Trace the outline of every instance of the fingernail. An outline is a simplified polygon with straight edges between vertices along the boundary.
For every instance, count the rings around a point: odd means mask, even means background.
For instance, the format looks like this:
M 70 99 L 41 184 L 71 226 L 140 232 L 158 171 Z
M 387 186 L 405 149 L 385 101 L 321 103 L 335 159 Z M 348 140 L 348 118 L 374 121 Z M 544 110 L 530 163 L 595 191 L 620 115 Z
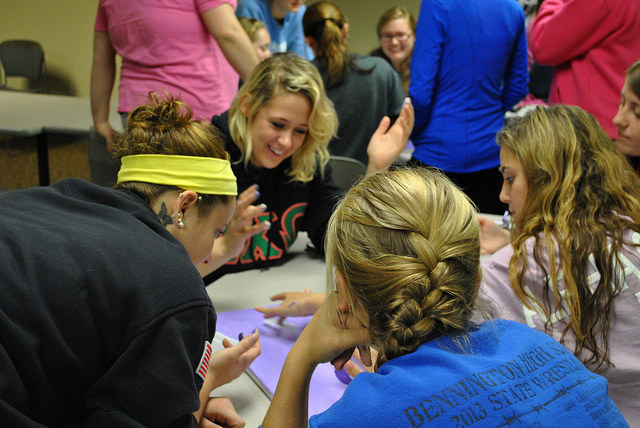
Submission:
M 244 335 L 241 331 L 241 333 L 239 333 L 238 337 L 240 341 L 244 339 Z
M 270 229 L 271 225 L 272 224 L 268 221 L 265 222 L 266 226 L 266 229 Z
M 255 199 L 259 199 L 260 195 L 261 196 L 260 192 L 256 190 L 255 193 Z
M 260 205 L 260 207 L 262 211 L 262 212 L 266 211 L 267 208 L 266 203 L 265 205 L 264 203 Z
M 254 334 L 258 334 L 259 333 L 257 328 L 251 333 Z
M 259 191 L 260 187 L 258 184 L 254 184 L 256 191 Z

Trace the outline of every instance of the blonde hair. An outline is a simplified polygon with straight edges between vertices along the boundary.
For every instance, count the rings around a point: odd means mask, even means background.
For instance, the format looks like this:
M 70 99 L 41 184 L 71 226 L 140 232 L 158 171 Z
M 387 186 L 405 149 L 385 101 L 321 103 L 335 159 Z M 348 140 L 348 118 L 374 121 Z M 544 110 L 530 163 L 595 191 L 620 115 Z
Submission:
M 229 159 L 228 154 L 225 150 L 221 139 L 215 128 L 211 124 L 200 121 L 194 121 L 192 109 L 185 103 L 170 95 L 160 95 L 150 91 L 148 104 L 138 106 L 128 115 L 125 134 L 114 139 L 112 154 L 119 159 L 127 155 L 148 154 L 183 155 Z M 125 182 L 114 186 L 118 188 L 124 188 L 137 194 L 148 203 L 163 193 L 169 190 L 179 189 L 178 187 L 138 182 Z M 202 198 L 199 211 L 200 216 L 208 214 L 213 207 L 220 203 L 225 204 L 230 200 L 228 196 L 220 195 L 209 195 L 201 194 Z
M 315 67 L 307 60 L 294 53 L 278 53 L 256 65 L 249 79 L 240 89 L 229 110 L 229 126 L 232 139 L 241 151 L 241 160 L 247 168 L 252 152 L 251 123 L 260 110 L 278 96 L 284 93 L 298 93 L 306 97 L 311 104 L 308 133 L 302 145 L 291 157 L 291 169 L 287 172 L 292 180 L 303 182 L 311 181 L 318 166 L 323 170 L 329 159 L 328 144 L 337 131 L 338 121 L 333 104 L 325 92 L 321 77 Z
M 362 306 L 368 315 L 370 337 L 379 350 L 376 368 L 396 357 L 413 352 L 422 344 L 444 335 L 458 335 L 465 332 L 469 324 L 479 283 L 479 257 L 480 253 L 479 228 L 474 207 L 466 195 L 440 173 L 422 168 L 394 170 L 368 177 L 351 189 L 337 207 L 330 220 L 327 233 L 326 250 L 328 273 L 334 268 L 344 275 L 351 300 Z
M 527 181 L 528 191 L 517 218 L 512 238 L 514 252 L 509 267 L 509 277 L 514 290 L 522 302 L 529 307 L 541 307 L 545 310 L 547 332 L 552 330 L 551 313 L 554 307 L 567 306 L 571 319 L 562 332 L 561 343 L 569 331 L 573 331 L 576 341 L 575 355 L 586 363 L 594 364 L 598 370 L 609 366 L 608 332 L 614 320 L 614 300 L 624 284 L 618 279 L 615 271 L 621 264 L 618 254 L 622 249 L 624 228 L 640 232 L 640 181 L 624 157 L 593 116 L 578 107 L 557 105 L 547 108 L 539 108 L 500 132 L 497 139 L 501 147 L 511 150 L 520 164 Z M 523 286 L 528 269 L 526 240 L 534 238 L 533 255 L 536 263 L 543 271 L 548 280 L 543 286 L 543 302 L 537 301 Z M 600 278 L 595 290 L 590 287 L 587 266 L 590 255 L 594 258 Z M 561 270 L 566 293 L 563 297 L 558 289 L 558 275 Z M 556 257 L 560 260 L 561 266 L 556 265 Z
M 251 42 L 255 42 L 257 37 L 257 32 L 261 29 L 268 31 L 264 23 L 258 19 L 247 17 L 239 17 L 238 20 L 243 28 L 247 34 Z

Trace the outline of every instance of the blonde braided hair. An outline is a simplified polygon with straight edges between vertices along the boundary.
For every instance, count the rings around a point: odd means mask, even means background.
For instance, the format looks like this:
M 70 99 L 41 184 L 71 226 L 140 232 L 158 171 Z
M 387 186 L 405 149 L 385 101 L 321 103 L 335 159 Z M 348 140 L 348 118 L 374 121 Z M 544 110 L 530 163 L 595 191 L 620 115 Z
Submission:
M 426 169 L 402 169 L 375 175 L 364 180 L 351 189 L 335 210 L 328 227 L 326 249 L 328 269 L 336 269 L 344 275 L 352 302 L 363 307 L 368 316 L 370 335 L 379 352 L 376 368 L 394 358 L 415 351 L 420 345 L 443 335 L 457 335 L 465 332 L 470 319 L 479 282 L 479 232 L 475 209 L 467 197 L 442 174 Z

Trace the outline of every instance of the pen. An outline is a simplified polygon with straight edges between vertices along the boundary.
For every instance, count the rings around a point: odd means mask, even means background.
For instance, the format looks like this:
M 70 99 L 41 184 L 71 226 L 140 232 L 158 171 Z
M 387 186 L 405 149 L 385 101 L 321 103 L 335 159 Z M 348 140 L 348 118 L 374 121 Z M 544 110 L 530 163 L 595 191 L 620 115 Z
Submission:
M 510 230 L 511 226 L 511 218 L 510 214 L 508 210 L 506 210 L 503 215 L 502 222 L 502 228 L 508 230 Z

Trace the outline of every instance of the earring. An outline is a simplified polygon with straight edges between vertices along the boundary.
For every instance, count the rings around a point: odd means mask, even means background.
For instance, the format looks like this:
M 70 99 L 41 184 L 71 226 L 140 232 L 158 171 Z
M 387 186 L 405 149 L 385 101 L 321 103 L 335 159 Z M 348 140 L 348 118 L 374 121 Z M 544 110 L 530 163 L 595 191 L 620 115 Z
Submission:
M 183 197 L 183 193 L 180 193 L 179 196 L 179 198 L 182 198 Z
M 182 213 L 178 213 L 177 226 L 178 228 L 182 228 L 184 227 L 184 223 L 182 219 Z

